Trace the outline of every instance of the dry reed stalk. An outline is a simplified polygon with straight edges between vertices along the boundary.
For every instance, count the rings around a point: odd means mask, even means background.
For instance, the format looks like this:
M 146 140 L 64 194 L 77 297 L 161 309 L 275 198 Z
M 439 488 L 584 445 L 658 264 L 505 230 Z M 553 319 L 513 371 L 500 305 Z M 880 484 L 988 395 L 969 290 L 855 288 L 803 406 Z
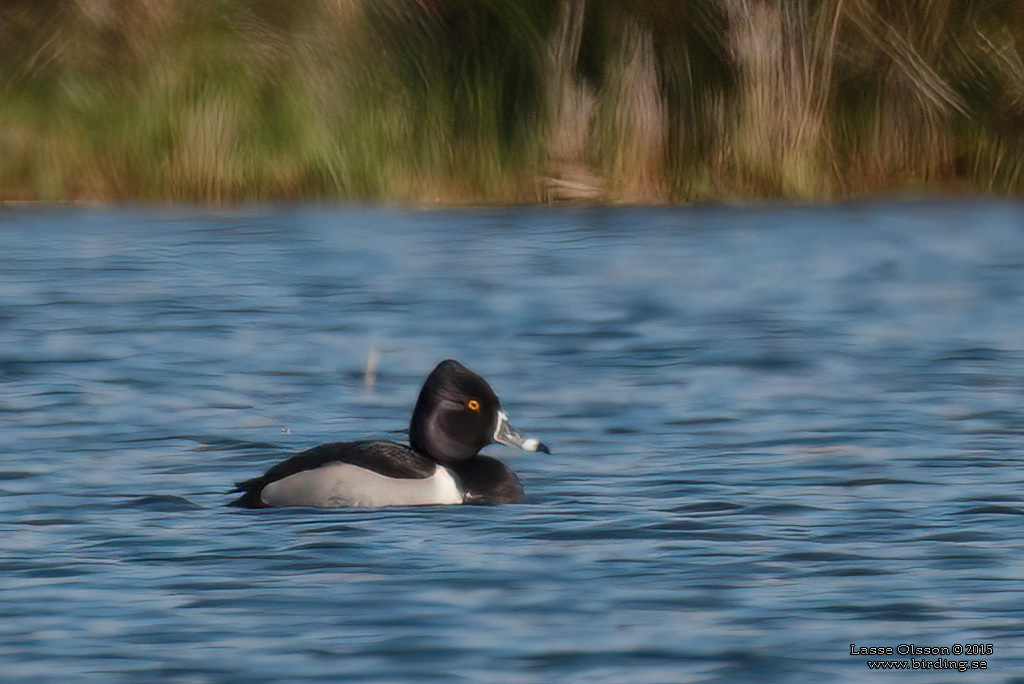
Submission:
M 591 128 L 595 99 L 587 85 L 576 77 L 587 0 L 560 0 L 557 24 L 546 54 L 545 77 L 545 97 L 548 159 L 547 168 L 540 180 L 542 198 L 548 201 L 595 199 L 603 194 L 602 182 L 589 169 L 587 163 L 587 146 Z
M 793 17 L 793 11 L 782 3 L 766 3 L 747 0 L 728 0 L 731 32 L 729 42 L 738 74 L 737 113 L 733 130 L 735 172 L 741 185 L 755 192 L 791 196 L 813 196 L 827 190 L 819 165 L 822 141 L 824 105 L 828 97 L 828 83 L 820 78 L 829 73 L 826 65 L 835 40 L 815 41 L 804 17 Z
M 858 192 L 870 192 L 893 186 L 921 185 L 949 176 L 953 165 L 955 143 L 952 123 L 955 118 L 969 115 L 967 105 L 952 83 L 937 70 L 938 54 L 943 42 L 950 34 L 947 3 L 924 0 L 924 10 L 932 10 L 926 21 L 908 12 L 884 15 L 872 0 L 850 0 L 846 15 L 858 38 L 863 52 L 877 60 L 874 98 L 870 125 L 863 139 L 849 141 L 851 161 L 851 186 Z M 916 28 L 927 23 L 939 24 L 925 29 Z
M 598 95 L 600 119 L 594 125 L 594 136 L 607 138 L 596 146 L 609 148 L 602 156 L 617 199 L 628 202 L 654 202 L 663 193 L 665 141 L 667 127 L 665 102 L 660 88 L 658 70 L 650 32 L 631 20 L 623 29 L 623 38 L 617 51 L 610 61 L 609 75 L 604 88 Z

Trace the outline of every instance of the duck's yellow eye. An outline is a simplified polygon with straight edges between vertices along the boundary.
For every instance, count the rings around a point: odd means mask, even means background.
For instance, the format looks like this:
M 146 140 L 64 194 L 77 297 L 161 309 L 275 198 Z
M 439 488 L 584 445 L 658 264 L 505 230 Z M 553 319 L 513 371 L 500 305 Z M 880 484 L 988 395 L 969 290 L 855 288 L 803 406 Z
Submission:
M 475 399 L 472 399 L 467 402 L 467 407 L 472 411 L 477 411 L 480 409 L 480 405 L 479 401 Z

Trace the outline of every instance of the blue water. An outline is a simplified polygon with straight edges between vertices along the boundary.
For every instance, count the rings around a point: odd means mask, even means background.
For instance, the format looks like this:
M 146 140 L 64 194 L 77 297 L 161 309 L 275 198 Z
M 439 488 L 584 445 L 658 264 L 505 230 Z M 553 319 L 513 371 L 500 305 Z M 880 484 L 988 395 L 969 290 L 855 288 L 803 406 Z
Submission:
M 0 210 L 0 678 L 5 682 L 436 682 L 634 684 L 673 682 L 1024 682 L 1024 203 L 948 201 L 747 208 L 399 211 L 298 207 L 243 211 L 153 208 Z M 422 380 L 437 361 L 456 357 L 490 380 L 518 428 L 549 443 L 553 456 L 490 449 L 518 472 L 529 497 L 524 505 L 327 511 L 298 509 L 246 511 L 226 507 L 229 486 L 306 446 L 403 430 Z M 871 671 L 849 646 L 989 644 L 993 654 L 948 660 L 985 660 L 987 670 L 903 674 Z M 379 356 L 376 383 L 364 389 L 364 367 L 371 350 Z

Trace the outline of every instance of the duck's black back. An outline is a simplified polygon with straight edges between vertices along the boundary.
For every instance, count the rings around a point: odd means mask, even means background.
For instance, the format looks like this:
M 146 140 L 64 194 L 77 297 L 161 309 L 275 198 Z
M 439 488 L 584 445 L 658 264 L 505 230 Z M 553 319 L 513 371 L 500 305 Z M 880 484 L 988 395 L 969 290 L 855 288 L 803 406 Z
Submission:
M 335 463 L 345 463 L 378 473 L 384 476 L 399 479 L 418 479 L 428 477 L 434 473 L 438 463 L 407 446 L 384 440 L 367 440 L 365 441 L 328 443 L 306 450 L 272 467 L 262 476 L 237 483 L 235 491 L 240 491 L 244 493 L 229 505 L 250 508 L 261 508 L 266 507 L 261 498 L 262 490 L 269 484 L 300 472 L 314 469 Z

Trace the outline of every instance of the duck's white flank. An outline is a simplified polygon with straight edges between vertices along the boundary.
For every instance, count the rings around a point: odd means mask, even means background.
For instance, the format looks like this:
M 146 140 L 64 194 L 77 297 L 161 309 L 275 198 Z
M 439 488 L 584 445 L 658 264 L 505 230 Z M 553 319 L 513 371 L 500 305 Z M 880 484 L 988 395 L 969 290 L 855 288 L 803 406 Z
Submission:
M 398 505 L 463 504 L 463 493 L 450 472 L 439 464 L 431 477 L 416 479 L 391 478 L 354 465 L 339 463 L 297 473 L 267 485 L 261 492 L 261 500 L 269 506 L 307 506 L 328 508 L 341 507 L 374 507 Z

